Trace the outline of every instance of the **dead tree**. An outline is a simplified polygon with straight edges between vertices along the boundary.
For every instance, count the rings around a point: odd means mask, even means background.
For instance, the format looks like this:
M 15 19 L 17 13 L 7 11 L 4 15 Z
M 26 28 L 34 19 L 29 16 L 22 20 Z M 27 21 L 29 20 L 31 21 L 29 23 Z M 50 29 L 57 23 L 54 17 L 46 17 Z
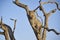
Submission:
M 41 2 L 41 0 L 39 1 L 40 5 L 39 7 L 40 11 L 42 11 L 45 18 L 44 27 L 48 29 L 47 30 L 49 33 L 51 31 L 55 32 L 56 35 L 59 35 L 60 33 L 59 33 L 54 29 L 49 29 L 48 26 L 48 19 L 51 14 L 56 12 L 57 9 L 60 10 L 59 6 L 58 8 L 58 3 L 56 2 Z M 48 13 L 46 13 L 42 5 L 47 4 L 49 3 L 53 4 L 52 3 L 56 4 L 56 6 L 57 8 L 52 10 Z M 42 40 L 46 40 L 46 29 L 44 29 L 42 35 Z
M 1 32 L 5 37 L 6 40 L 9 40 L 9 36 L 8 32 L 7 27 L 3 25 L 2 21 L 2 17 L 1 19 L 0 26 L 1 24 L 0 28 L 5 32 Z
M 50 12 L 49 11 L 49 15 L 48 13 L 47 15 L 42 7 L 42 6 L 43 5 L 39 6 L 33 10 L 32 11 L 28 9 L 30 8 L 26 5 L 21 3 L 17 0 L 14 1 L 13 2 L 13 3 L 20 7 L 25 9 L 26 11 L 27 16 L 33 30 L 37 39 L 38 40 L 45 40 L 46 36 L 46 30 L 50 32 L 51 31 L 55 31 L 53 32 L 58 33 L 53 29 L 49 29 L 48 26 L 48 17 L 50 16 L 50 13 L 53 13 L 57 10 L 55 9 Z M 45 17 L 45 25 L 43 26 L 41 22 L 42 21 L 40 21 L 37 19 L 35 14 L 37 9 L 39 8 L 40 8 L 40 9 L 43 13 Z M 42 28 L 44 28 L 43 36 L 42 34 L 41 36 L 42 31 Z M 59 32 L 58 34 L 60 34 Z
M 41 32 L 40 33 L 42 25 L 40 21 L 36 18 L 35 11 L 37 9 L 37 7 L 35 10 L 31 11 L 29 9 L 27 5 L 21 3 L 17 0 L 16 0 L 14 1 L 13 2 L 13 3 L 20 7 L 25 9 L 27 14 L 27 16 L 32 28 L 33 28 L 35 34 L 37 38 L 37 40 L 40 40 L 41 38 L 41 34 L 40 36 Z
M 14 31 L 12 31 L 11 27 L 6 24 L 5 25 L 2 21 L 2 19 L 1 17 L 0 28 L 5 32 L 0 32 L 0 34 L 4 35 L 5 36 L 5 40 L 15 40 L 14 33 L 13 35 Z M 15 19 L 15 23 L 16 25 L 16 21 Z M 15 31 L 15 26 L 14 29 Z

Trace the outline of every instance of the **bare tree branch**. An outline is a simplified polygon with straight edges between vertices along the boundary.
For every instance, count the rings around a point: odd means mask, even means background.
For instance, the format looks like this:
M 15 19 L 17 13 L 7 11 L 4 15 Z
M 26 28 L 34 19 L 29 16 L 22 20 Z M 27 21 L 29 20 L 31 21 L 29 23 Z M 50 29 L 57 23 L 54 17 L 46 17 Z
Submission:
M 4 35 L 4 32 L 0 32 L 1 35 Z
M 3 23 L 2 23 L 2 18 L 1 18 L 1 22 L 0 21 L 1 29 L 4 31 L 4 35 L 6 40 L 12 39 L 11 40 L 15 40 L 11 27 Z M 2 23 L 2 24 L 1 24 Z
M 42 20 L 41 15 L 40 17 L 36 11 L 37 18 L 38 17 L 41 19 L 42 23 L 43 26 L 43 18 Z
M 1 28 L 2 26 L 2 15 L 1 17 Z
M 14 23 L 13 34 L 15 31 L 16 25 L 16 21 L 18 20 L 15 19 L 10 19 L 15 22 Z
M 8 28 L 4 31 L 8 32 L 9 37 L 11 40 L 15 40 L 15 38 L 12 30 L 10 26 L 6 24 L 4 24 L 2 25 L 6 27 L 4 28 Z
M 47 14 L 44 9 L 42 5 L 45 4 L 50 3 L 48 2 L 38 2 L 40 3 L 40 7 L 39 8 L 43 13 L 44 17 L 45 15 L 45 20 L 44 27 L 48 28 L 48 19 L 51 14 L 52 13 L 56 12 L 56 9 L 52 10 Z M 46 29 L 44 29 L 42 36 L 42 40 L 46 40 Z M 55 29 L 54 32 L 56 32 Z M 49 29 L 48 31 L 50 31 Z M 51 3 L 52 3 L 52 2 L 51 1 Z
M 59 6 L 57 2 L 41 2 L 42 5 L 50 3 L 52 3 L 56 4 L 57 9 L 60 10 Z
M 60 35 L 60 33 L 59 33 L 54 29 L 48 29 L 47 28 L 48 32 L 53 31 L 56 35 Z
M 46 13 L 44 9 L 41 4 L 41 2 L 39 8 L 43 13 L 45 16 Z
M 13 3 L 20 7 L 25 9 L 27 13 L 28 15 L 29 13 L 29 9 L 27 5 L 23 4 L 18 2 L 18 0 L 14 0 L 16 1 L 13 1 Z
M 55 2 L 56 5 L 58 10 L 60 10 L 59 6 L 57 2 Z
M 4 26 L 3 26 L 2 22 L 2 18 L 1 16 L 1 21 L 0 26 L 1 24 L 1 29 L 5 30 L 4 31 L 4 35 L 6 40 L 9 40 L 9 37 L 7 28 Z
M 46 15 L 49 16 L 54 13 L 55 13 L 57 9 L 53 9 L 55 10 L 52 10 Z
M 14 0 L 16 1 L 13 1 L 13 3 L 20 7 L 24 8 L 26 10 L 27 9 L 27 5 L 21 3 L 20 4 L 18 0 Z
M 57 9 L 54 9 L 49 12 L 50 13 L 55 13 Z
M 44 16 L 48 17 L 52 14 L 56 12 L 57 9 L 54 9 L 52 10 L 48 13 L 44 15 Z
M 52 31 L 57 35 L 60 35 L 60 33 L 59 33 L 54 29 L 50 29 L 43 26 L 41 27 L 45 29 L 49 32 Z
M 13 3 L 22 8 L 24 8 L 28 14 L 27 14 L 28 19 L 34 31 L 35 34 L 37 38 L 37 40 L 46 40 L 46 31 L 49 31 L 49 32 L 52 31 L 55 32 L 58 35 L 59 33 L 56 32 L 54 29 L 47 29 L 48 28 L 48 19 L 51 14 L 51 13 L 54 13 L 56 11 L 56 9 L 53 10 L 49 12 L 47 15 L 44 9 L 43 6 L 42 6 L 43 4 L 47 4 L 47 3 L 53 3 L 53 2 L 41 2 L 41 0 L 39 1 L 40 5 L 32 11 L 31 11 L 28 9 L 28 6 L 24 4 L 18 2 L 18 0 L 13 1 Z M 37 36 L 40 35 L 41 32 L 40 32 L 42 27 L 42 24 L 38 22 L 40 22 L 36 17 L 35 14 L 34 14 L 36 10 L 39 8 L 42 11 L 45 18 L 44 27 L 45 27 L 43 33 L 42 33 L 43 35 L 42 35 L 42 39 L 41 39 L 41 36 Z M 57 5 L 57 8 L 58 8 L 58 5 Z M 15 29 L 15 28 L 14 28 Z M 39 38 L 40 37 L 40 38 Z
M 39 0 L 39 4 L 41 1 L 42 0 Z

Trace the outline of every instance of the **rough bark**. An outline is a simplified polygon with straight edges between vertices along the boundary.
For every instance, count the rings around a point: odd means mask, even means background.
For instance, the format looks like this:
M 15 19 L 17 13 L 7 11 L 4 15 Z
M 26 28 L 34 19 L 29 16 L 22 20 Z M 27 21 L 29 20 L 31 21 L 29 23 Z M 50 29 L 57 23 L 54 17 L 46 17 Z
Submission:
M 2 22 L 2 17 L 0 23 L 0 28 L 5 32 L 0 32 L 0 34 L 5 36 L 5 40 L 15 40 L 15 38 L 12 30 L 10 26 L 7 25 Z
M 47 28 L 48 33 L 50 31 L 51 31 L 55 32 L 58 36 L 60 33 L 56 32 L 57 31 L 53 29 L 49 29 L 48 26 L 48 19 L 51 14 L 57 11 L 55 10 L 57 9 L 52 10 L 48 13 L 46 13 L 42 5 L 45 4 L 52 3 L 56 4 L 58 10 L 60 10 L 58 6 L 58 3 L 56 2 L 41 2 L 41 0 L 39 2 L 40 4 L 39 9 L 42 11 L 45 18 L 45 21 L 44 26 L 46 29 L 44 29 L 43 32 L 42 36 L 42 40 L 46 40 L 46 31 Z
M 0 23 L 1 27 L 0 28 L 3 29 L 4 33 L 3 31 L 3 34 L 5 36 L 5 40 L 9 40 L 9 37 L 7 28 L 4 26 L 3 27 L 2 19 L 1 17 L 1 22 Z
M 36 36 L 37 40 L 41 40 L 41 31 L 40 33 L 41 29 L 40 27 L 43 27 L 40 25 L 42 25 L 39 20 L 37 20 L 35 13 L 35 12 L 38 8 L 38 7 L 34 9 L 36 10 L 30 11 L 28 7 L 28 6 L 19 2 L 17 1 L 19 0 L 15 0 L 13 3 L 20 7 L 25 9 L 27 14 L 27 16 L 32 28 L 33 28 L 34 32 Z M 38 29 L 38 27 L 39 27 L 39 28 Z
M 13 3 L 22 8 L 24 8 L 26 10 L 27 16 L 30 23 L 31 25 L 31 26 L 33 29 L 36 36 L 37 37 L 37 40 L 46 40 L 46 29 L 49 33 L 51 31 L 55 32 L 56 34 L 60 34 L 60 33 L 57 33 L 56 30 L 53 29 L 50 29 L 48 28 L 48 19 L 51 14 L 54 13 L 57 10 L 55 9 L 49 12 L 47 15 L 43 7 L 42 7 L 43 4 L 47 4 L 47 3 L 53 3 L 53 2 L 41 2 L 41 0 L 40 1 L 39 3 L 41 4 L 36 8 L 33 11 L 30 11 L 27 5 L 21 3 L 18 0 L 13 1 Z M 35 12 L 39 7 L 41 11 L 42 11 L 45 18 L 45 23 L 44 23 L 44 26 L 42 26 L 41 22 L 36 18 L 36 16 L 35 16 Z M 44 28 L 44 30 L 43 33 L 42 33 L 43 35 L 41 35 L 41 32 L 42 31 L 41 28 Z M 57 3 L 54 2 L 57 5 L 57 9 L 59 10 Z M 31 19 L 33 18 L 34 20 Z M 37 19 L 35 20 L 35 19 Z M 36 21 L 36 20 L 38 20 Z M 35 19 L 34 19 L 35 18 Z M 42 36 L 42 37 L 41 37 Z

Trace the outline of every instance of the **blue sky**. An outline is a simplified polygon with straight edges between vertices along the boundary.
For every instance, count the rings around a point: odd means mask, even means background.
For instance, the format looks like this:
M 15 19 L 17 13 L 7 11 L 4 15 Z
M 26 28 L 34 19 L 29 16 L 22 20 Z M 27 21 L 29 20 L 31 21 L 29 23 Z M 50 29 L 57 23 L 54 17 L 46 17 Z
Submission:
M 12 1 L 14 0 L 0 0 L 0 18 L 1 18 L 1 15 L 3 17 L 3 21 L 5 24 L 7 24 L 11 26 L 11 28 L 13 28 L 14 22 L 10 20 L 10 18 L 17 19 L 17 23 L 16 23 L 16 30 L 15 30 L 14 36 L 15 36 L 16 40 L 37 40 L 32 29 L 29 23 L 28 18 L 27 18 L 26 11 L 24 9 L 17 6 Z M 49 22 L 48 23 L 49 23 L 49 28 L 51 29 L 52 27 L 54 29 L 57 31 L 60 32 L 60 27 L 59 27 L 60 26 L 60 14 L 59 13 L 60 13 L 60 11 L 58 10 L 55 12 L 55 14 L 54 14 L 49 17 Z M 35 9 L 40 4 L 38 3 L 39 0 L 19 0 L 21 3 L 28 5 L 29 9 L 32 10 Z M 47 32 L 47 37 L 46 40 L 59 40 L 60 39 L 60 35 L 57 36 L 54 32 Z M 46 12 L 49 12 L 51 10 L 57 7 L 54 4 L 48 4 L 43 6 L 45 8 Z M 44 16 L 43 16 L 42 12 L 38 10 L 37 11 L 40 17 L 41 16 L 42 18 L 45 19 L 43 18 Z M 4 36 L 0 35 L 0 40 L 4 40 Z M 56 1 L 60 4 L 60 1 L 59 0 L 55 0 Z M 47 0 L 42 0 L 42 1 L 47 1 Z M 53 1 L 54 1 L 54 0 Z

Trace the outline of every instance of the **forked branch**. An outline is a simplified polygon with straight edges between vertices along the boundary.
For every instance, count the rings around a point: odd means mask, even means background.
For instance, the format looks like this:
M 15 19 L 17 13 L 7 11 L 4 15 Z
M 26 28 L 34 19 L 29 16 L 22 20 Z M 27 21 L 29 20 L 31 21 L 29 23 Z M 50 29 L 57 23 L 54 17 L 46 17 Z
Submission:
M 51 14 L 56 12 L 56 9 L 51 10 L 49 13 L 46 13 L 42 5 L 45 4 L 52 3 L 54 2 L 41 2 L 41 0 L 40 0 L 39 5 L 40 3 L 39 9 L 42 11 L 45 18 L 45 20 L 44 27 L 47 28 L 47 29 L 44 29 L 43 32 L 42 36 L 42 40 L 46 40 L 46 30 L 49 32 L 52 31 L 56 33 L 58 36 L 60 34 L 60 32 L 59 34 L 56 30 L 52 29 L 48 29 L 48 25 L 48 19 Z M 57 10 L 58 8 L 58 4 L 56 4 L 57 6 Z
M 14 19 L 10 19 L 13 21 L 14 21 L 14 25 L 13 32 L 14 33 L 16 26 L 16 21 L 18 20 Z
M 9 39 L 8 28 L 7 30 L 6 26 L 3 25 L 2 20 L 2 16 L 1 18 L 1 24 L 0 22 L 1 27 L 0 28 L 5 32 L 0 32 L 2 34 L 4 34 L 6 40 L 10 40 Z
M 54 9 L 52 10 L 48 13 L 44 15 L 44 16 L 48 17 L 52 14 L 56 12 L 57 9 Z
M 53 3 L 55 4 L 58 10 L 60 10 L 59 5 L 57 2 L 48 2 L 50 1 L 46 2 L 41 2 L 42 5 L 50 3 L 52 4 Z

